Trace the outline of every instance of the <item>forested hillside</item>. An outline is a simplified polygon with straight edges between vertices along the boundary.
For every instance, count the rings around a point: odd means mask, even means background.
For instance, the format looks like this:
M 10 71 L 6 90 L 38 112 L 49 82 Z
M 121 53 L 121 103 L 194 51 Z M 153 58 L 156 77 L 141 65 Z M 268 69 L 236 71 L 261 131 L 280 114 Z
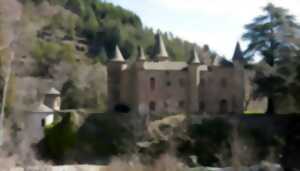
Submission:
M 154 43 L 154 35 L 156 31 L 154 31 L 150 28 L 145 27 L 142 23 L 141 19 L 134 13 L 123 8 L 106 2 L 94 0 L 34 0 L 23 0 L 22 2 L 26 8 L 26 6 L 41 6 L 48 2 L 52 6 L 59 6 L 64 8 L 66 10 L 61 10 L 50 17 L 48 17 L 49 22 L 40 29 L 38 34 L 39 38 L 51 40 L 55 39 L 59 43 L 69 41 L 77 43 L 77 49 L 87 52 L 86 55 L 105 63 L 107 59 L 113 56 L 114 50 L 116 43 L 120 46 L 121 50 L 126 58 L 134 58 L 137 54 L 137 46 L 140 45 L 144 47 L 148 55 L 151 55 Z M 171 57 L 175 60 L 185 60 L 190 54 L 193 44 L 185 41 L 179 38 L 175 37 L 170 33 L 164 33 L 164 37 L 166 40 L 167 48 Z M 43 46 L 43 42 L 38 44 Z

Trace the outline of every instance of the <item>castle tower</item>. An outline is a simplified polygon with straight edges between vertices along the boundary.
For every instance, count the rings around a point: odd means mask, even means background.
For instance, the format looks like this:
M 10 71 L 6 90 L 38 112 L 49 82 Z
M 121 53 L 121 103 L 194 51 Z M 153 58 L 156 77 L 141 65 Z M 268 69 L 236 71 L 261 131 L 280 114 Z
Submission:
M 147 59 L 143 48 L 144 47 L 140 46 L 138 48 L 138 54 L 137 59 L 135 63 L 134 71 L 131 75 L 133 76 L 133 78 L 130 82 L 132 83 L 131 87 L 132 91 L 131 93 L 133 106 L 132 111 L 133 109 L 136 113 L 140 113 L 140 106 L 141 102 L 140 97 L 141 90 L 145 87 L 142 87 L 143 77 L 144 63 L 145 63 Z
M 239 42 L 237 42 L 232 60 L 234 66 L 235 72 L 236 77 L 238 78 L 239 82 L 235 83 L 238 84 L 236 91 L 238 92 L 242 92 L 236 97 L 239 99 L 244 100 L 245 98 L 245 81 L 246 77 L 245 76 L 244 65 L 245 63 L 243 53 L 240 46 Z M 235 113 L 242 113 L 244 109 L 245 104 L 239 108 L 237 108 Z
M 200 62 L 198 54 L 196 47 L 194 47 L 191 59 L 189 61 L 190 64 L 200 64 Z
M 138 56 L 137 60 L 140 61 L 146 61 L 146 58 L 143 47 L 141 46 L 139 46 L 138 49 Z
M 45 93 L 44 102 L 45 105 L 55 111 L 59 111 L 61 108 L 61 98 L 60 93 L 57 89 L 53 88 L 52 88 Z
M 108 95 L 109 99 L 108 100 L 108 104 L 109 110 L 113 111 L 115 109 L 116 105 L 121 103 L 122 78 L 122 74 L 123 70 L 127 67 L 126 62 L 118 46 L 116 46 L 115 49 L 115 54 L 113 58 L 109 61 L 107 65 L 108 75 Z
M 240 44 L 241 43 L 237 42 L 234 53 L 232 59 L 232 61 L 235 67 L 243 67 L 244 63 L 244 59 L 242 50 L 241 49 Z
M 156 42 L 154 50 L 154 60 L 159 61 L 164 61 L 169 60 L 168 52 L 167 52 L 164 41 L 163 40 L 162 36 L 159 32 L 156 36 Z
M 189 82 L 188 92 L 189 102 L 189 106 L 188 107 L 189 113 L 197 113 L 199 108 L 199 98 L 198 94 L 199 94 L 200 70 L 200 66 L 201 66 L 198 54 L 196 47 L 193 50 L 193 54 L 191 59 L 190 60 L 188 68 Z

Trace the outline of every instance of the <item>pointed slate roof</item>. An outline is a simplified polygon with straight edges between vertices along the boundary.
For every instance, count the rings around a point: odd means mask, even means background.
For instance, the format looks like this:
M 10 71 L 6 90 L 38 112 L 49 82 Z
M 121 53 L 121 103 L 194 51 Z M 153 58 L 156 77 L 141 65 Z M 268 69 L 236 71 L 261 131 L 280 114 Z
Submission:
M 238 41 L 235 48 L 234 54 L 232 58 L 232 61 L 238 61 L 243 62 L 244 60 L 243 53 L 241 49 L 240 44 Z
M 165 44 L 162 37 L 160 33 L 159 32 L 156 36 L 155 54 L 155 57 L 159 59 L 164 58 L 169 58 L 168 53 L 166 49 Z
M 115 48 L 115 55 L 113 59 L 110 61 L 117 62 L 125 62 L 125 60 L 120 50 L 118 44 Z
M 145 61 L 146 59 L 146 58 L 143 47 L 141 46 L 139 46 L 138 49 L 138 60 L 141 61 Z
M 192 64 L 200 64 L 200 62 L 198 54 L 196 47 L 194 47 L 192 57 L 189 62 Z
M 61 94 L 57 89 L 53 88 L 49 89 L 46 93 L 48 95 L 60 95 Z

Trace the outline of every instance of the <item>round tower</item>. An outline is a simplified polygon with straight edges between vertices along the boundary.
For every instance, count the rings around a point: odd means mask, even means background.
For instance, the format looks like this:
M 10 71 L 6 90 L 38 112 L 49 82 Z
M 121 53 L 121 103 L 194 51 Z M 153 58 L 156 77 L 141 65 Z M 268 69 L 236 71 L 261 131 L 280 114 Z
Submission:
M 146 62 L 147 59 L 146 58 L 144 50 L 142 46 L 139 46 L 138 49 L 138 56 L 136 62 L 136 69 L 143 69 L 143 65 L 145 61 Z
M 201 65 L 196 47 L 194 47 L 193 52 L 192 58 L 190 59 L 188 63 L 189 63 L 188 69 L 189 81 L 188 93 L 189 99 L 189 112 L 192 113 L 196 113 L 200 110 L 198 110 L 199 99 L 198 95 L 199 93 L 200 71 L 200 65 Z
M 108 62 L 107 67 L 107 73 L 108 85 L 107 83 L 108 89 L 108 106 L 109 110 L 114 111 L 116 105 L 121 103 L 121 99 L 122 81 L 122 74 L 123 72 L 126 68 L 127 67 L 126 62 L 118 46 L 116 46 L 115 49 L 115 54 L 113 58 Z
M 44 102 L 45 105 L 55 111 L 59 111 L 61 108 L 61 98 L 60 93 L 57 89 L 53 88 L 52 88 L 45 93 Z

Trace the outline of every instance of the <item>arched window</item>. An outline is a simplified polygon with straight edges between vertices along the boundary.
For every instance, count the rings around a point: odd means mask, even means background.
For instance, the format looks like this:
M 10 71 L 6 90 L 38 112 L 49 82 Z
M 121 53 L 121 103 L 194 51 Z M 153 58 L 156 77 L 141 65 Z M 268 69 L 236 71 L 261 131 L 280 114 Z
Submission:
M 227 100 L 223 99 L 222 99 L 219 104 L 220 114 L 223 114 L 228 113 L 228 104 Z
M 185 106 L 185 102 L 182 100 L 178 102 L 178 106 L 181 108 L 184 108 Z
M 150 80 L 150 89 L 153 90 L 155 89 L 155 78 L 151 77 Z
M 227 82 L 226 78 L 222 78 L 220 83 L 222 88 L 226 88 L 227 86 Z
M 202 112 L 205 110 L 205 104 L 202 100 L 199 104 L 199 111 Z
M 149 103 L 149 110 L 153 112 L 154 111 L 156 110 L 156 103 L 152 101 Z

